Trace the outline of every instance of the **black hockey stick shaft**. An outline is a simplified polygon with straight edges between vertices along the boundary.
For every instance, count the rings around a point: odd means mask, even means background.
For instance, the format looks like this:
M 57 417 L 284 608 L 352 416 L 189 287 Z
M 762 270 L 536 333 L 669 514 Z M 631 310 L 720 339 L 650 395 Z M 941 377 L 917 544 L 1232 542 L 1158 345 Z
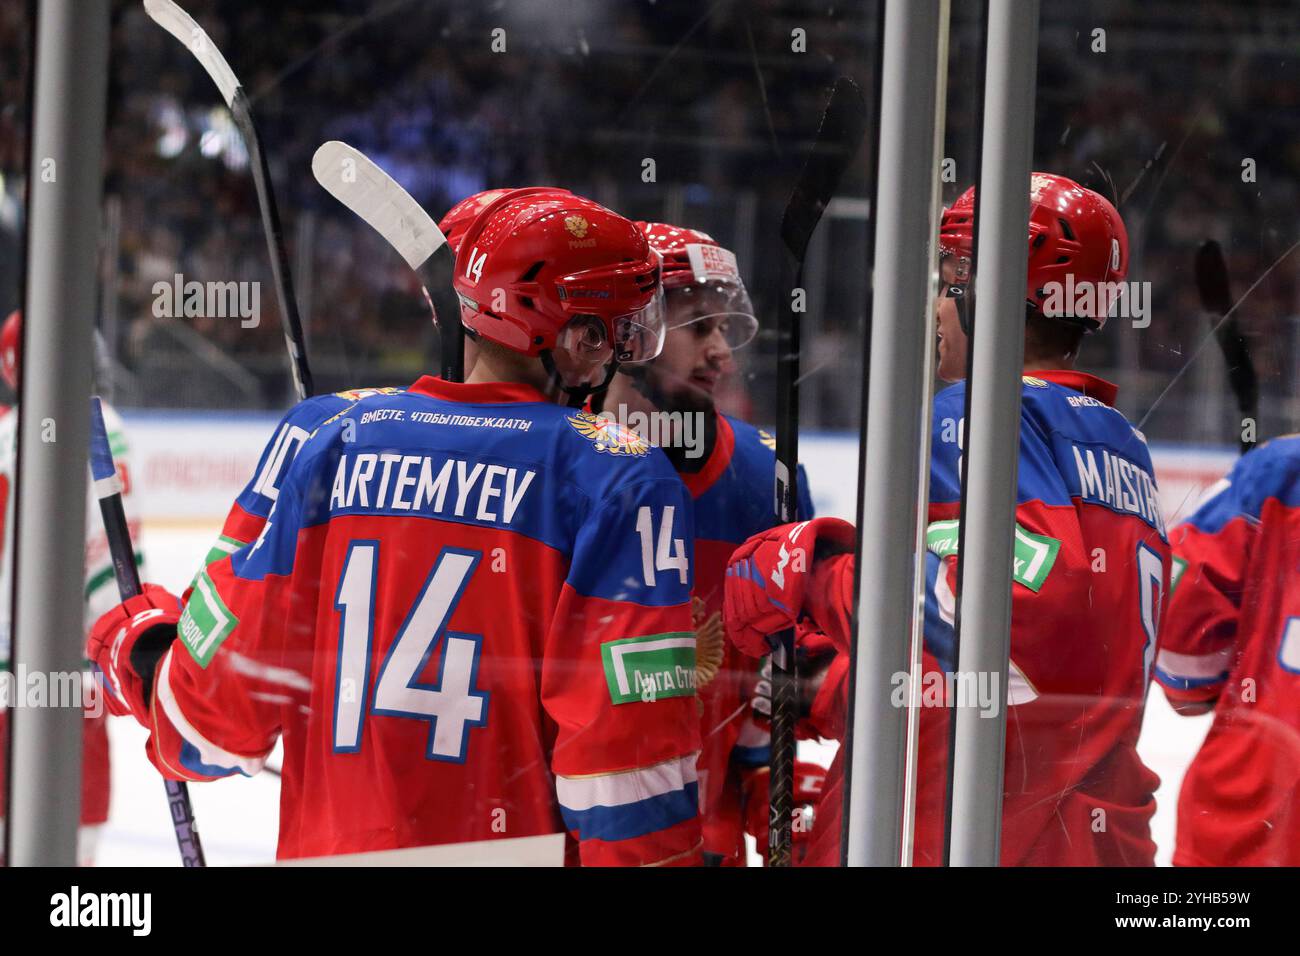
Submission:
M 441 376 L 445 381 L 460 382 L 464 381 L 464 332 L 460 316 L 459 300 L 453 285 L 455 258 L 449 245 L 445 242 L 418 268 L 417 273 L 433 311 L 440 339 L 441 365 Z
M 291 364 L 294 386 L 300 400 L 314 394 L 314 384 L 307 360 L 305 338 L 292 284 L 291 271 L 269 170 L 246 93 L 227 61 L 208 35 L 174 0 L 142 0 L 146 13 L 159 25 L 185 46 L 213 81 L 230 111 L 247 149 L 260 209 L 262 224 L 270 255 L 273 280 L 284 325 L 285 338 Z
M 294 385 L 299 401 L 314 394 L 314 383 L 307 358 L 305 337 L 293 285 L 289 260 L 269 169 L 247 97 L 242 87 L 236 89 L 231 106 L 232 115 L 243 137 L 250 156 L 250 164 L 256 189 L 277 298 L 283 320 L 286 345 L 289 354 Z
M 794 765 L 796 746 L 795 727 L 798 717 L 798 691 L 795 667 L 795 630 L 787 629 L 775 634 L 771 657 L 771 688 L 768 847 L 768 866 L 785 867 L 791 864 Z M 800 322 L 792 313 L 789 295 L 779 308 L 777 370 L 777 433 L 775 483 L 777 524 L 787 524 L 796 520 L 798 493 L 797 484 Z M 791 288 L 798 286 L 802 270 L 796 267 Z
M 1240 453 L 1244 455 L 1257 445 L 1259 398 L 1259 383 L 1247 340 L 1241 332 L 1237 316 L 1232 314 L 1233 306 L 1228 271 L 1222 249 L 1216 240 L 1208 240 L 1199 247 L 1196 254 L 1194 274 L 1201 303 L 1209 318 L 1227 367 L 1229 388 L 1235 397 L 1243 430 L 1249 420 L 1256 440 L 1248 441 L 1239 433 Z
M 90 461 L 95 494 L 98 500 L 119 593 L 123 601 L 140 594 L 142 589 L 122 502 L 122 485 L 113 457 L 99 397 L 94 395 L 91 399 L 91 418 Z M 187 867 L 205 867 L 205 861 L 196 826 L 186 782 L 164 779 L 172 822 L 183 864 Z
M 840 77 L 833 89 L 812 150 L 795 186 L 782 219 L 781 238 L 793 262 L 792 281 L 778 310 L 775 500 L 776 521 L 781 525 L 797 520 L 800 313 L 795 310 L 795 291 L 801 287 L 803 266 L 809 242 L 867 127 L 867 106 L 859 89 L 848 77 Z M 771 867 L 783 867 L 791 864 L 794 769 L 796 746 L 795 725 L 799 717 L 794 629 L 776 634 L 772 655 L 768 860 Z

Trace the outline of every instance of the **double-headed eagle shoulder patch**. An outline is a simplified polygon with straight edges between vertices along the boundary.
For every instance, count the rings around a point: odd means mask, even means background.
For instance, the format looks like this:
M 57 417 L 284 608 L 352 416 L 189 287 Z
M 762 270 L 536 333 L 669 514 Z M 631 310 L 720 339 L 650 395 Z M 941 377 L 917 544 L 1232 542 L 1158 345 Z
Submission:
M 592 442 L 598 452 L 619 456 L 645 457 L 651 448 L 648 442 L 634 431 L 622 426 L 614 419 L 579 411 L 570 416 L 567 420 L 577 433 Z

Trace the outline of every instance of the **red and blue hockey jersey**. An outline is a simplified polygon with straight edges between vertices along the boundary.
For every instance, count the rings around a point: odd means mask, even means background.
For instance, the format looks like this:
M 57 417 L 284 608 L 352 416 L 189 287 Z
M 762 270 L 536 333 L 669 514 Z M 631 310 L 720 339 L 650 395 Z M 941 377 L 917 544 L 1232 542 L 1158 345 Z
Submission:
M 1116 387 L 1091 376 L 1071 371 L 1037 371 L 1023 379 L 1016 518 L 1001 857 L 1002 865 L 1150 865 L 1155 857 L 1149 829 L 1158 779 L 1139 759 L 1136 747 L 1169 572 L 1168 546 L 1145 439 L 1112 407 Z M 957 383 L 936 396 L 933 419 L 917 811 L 914 863 L 933 866 L 942 862 L 949 709 L 955 698 L 946 679 L 955 669 L 953 632 L 965 383 Z M 849 649 L 854 559 L 847 555 L 819 564 L 805 607 L 841 653 Z M 838 861 L 840 757 L 828 778 L 807 862 L 825 866 Z M 828 724 L 847 699 L 847 671 L 841 668 L 824 684 L 813 714 Z M 988 714 L 1003 689 L 965 685 L 963 705 L 980 707 Z
M 207 555 L 205 564 L 211 563 L 253 541 L 258 537 L 275 503 L 280 485 L 298 452 L 311 434 L 324 423 L 363 399 L 375 395 L 395 395 L 404 392 L 405 388 L 380 387 L 352 389 L 310 397 L 293 406 L 280 420 L 259 459 L 256 471 L 232 505 L 224 524 L 219 538 Z
M 680 474 L 695 501 L 694 594 L 704 602 L 706 616 L 722 613 L 726 567 L 731 554 L 748 538 L 774 526 L 775 441 L 768 433 L 737 419 L 718 414 L 716 441 L 708 459 L 697 472 Z M 700 690 L 702 749 L 698 766 L 705 853 L 727 865 L 746 865 L 741 776 L 747 770 L 768 764 L 771 734 L 764 718 L 755 719 L 750 707 L 758 674 L 758 664 L 726 641 L 722 666 L 715 678 Z M 799 468 L 800 518 L 814 515 L 805 473 Z
M 1036 371 L 1023 377 L 1013 579 L 1001 862 L 1005 865 L 1152 865 L 1155 856 L 1149 830 L 1158 778 L 1138 758 L 1137 743 L 1169 576 L 1169 550 L 1149 451 L 1141 434 L 1113 407 L 1116 387 L 1093 376 L 1073 371 Z M 966 386 L 959 382 L 936 397 L 932 438 L 931 497 L 926 625 L 927 671 L 952 672 L 952 597 L 956 588 L 956 522 L 960 508 L 960 423 Z M 922 709 L 916 862 L 941 862 L 948 723 L 947 709 Z
M 1156 678 L 1174 707 L 1197 712 L 1213 704 L 1215 717 L 1207 737 L 1185 774 L 1178 805 L 1175 865 L 1300 866 L 1300 593 L 1293 576 L 1300 563 L 1300 436 L 1274 439 L 1241 459 L 1224 480 L 1213 487 L 1192 516 L 1173 530 L 1174 585 L 1156 662 Z
M 291 431 L 279 430 L 259 469 L 275 487 L 273 508 L 255 540 L 209 564 L 192 587 L 175 644 L 156 670 L 150 756 L 169 777 L 201 780 L 257 770 L 279 736 L 284 744 L 279 856 L 298 857 L 570 831 L 586 864 L 694 863 L 700 844 L 695 758 L 700 746 L 694 687 L 694 638 L 689 607 L 693 511 L 688 494 L 662 454 L 602 420 L 548 403 L 534 389 L 517 385 L 455 385 L 425 377 L 404 393 L 373 393 L 349 403 L 291 448 Z M 322 412 L 318 399 L 299 407 L 304 421 Z M 241 501 L 254 527 L 257 500 Z

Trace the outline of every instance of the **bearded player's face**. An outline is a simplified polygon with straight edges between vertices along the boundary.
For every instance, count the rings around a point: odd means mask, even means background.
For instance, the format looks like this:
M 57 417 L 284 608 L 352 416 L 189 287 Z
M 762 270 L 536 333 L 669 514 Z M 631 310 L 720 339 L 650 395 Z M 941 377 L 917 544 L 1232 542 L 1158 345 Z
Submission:
M 941 265 L 941 277 L 940 294 L 936 297 L 935 306 L 937 341 L 937 373 L 940 379 L 946 382 L 957 382 L 965 377 L 968 345 L 969 341 L 959 322 L 956 301 L 943 293 L 947 286 L 957 281 L 955 263 L 949 258 L 945 258 Z
M 720 317 L 701 318 L 691 321 L 691 315 L 682 313 L 676 308 L 670 291 L 668 297 L 669 317 L 663 350 L 649 368 L 657 385 L 666 395 L 675 399 L 674 405 L 692 407 L 711 398 L 721 378 L 732 367 L 732 352 L 726 340 Z

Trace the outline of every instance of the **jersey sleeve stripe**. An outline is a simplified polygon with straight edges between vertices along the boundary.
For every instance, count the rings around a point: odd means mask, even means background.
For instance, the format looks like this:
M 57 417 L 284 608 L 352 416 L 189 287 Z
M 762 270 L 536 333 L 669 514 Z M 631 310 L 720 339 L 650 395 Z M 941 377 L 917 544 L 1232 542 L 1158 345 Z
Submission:
M 1157 655 L 1155 671 L 1157 680 L 1163 685 L 1176 689 L 1191 689 L 1216 683 L 1227 679 L 1233 647 L 1227 647 L 1207 654 L 1199 655 L 1183 654 L 1168 650 L 1160 650 Z
M 731 749 L 730 760 L 740 766 L 749 768 L 767 764 L 770 759 L 770 731 L 756 722 L 751 714 L 743 720 L 735 743 Z
M 227 776 L 237 772 L 252 776 L 261 770 L 269 751 L 258 757 L 242 757 L 221 748 L 207 739 L 188 722 L 176 700 L 170 684 L 170 671 L 175 647 L 163 657 L 157 672 L 156 703 L 161 706 L 163 714 L 182 740 L 180 759 L 183 768 L 193 774 L 208 777 Z
M 1197 679 L 1189 678 L 1180 678 L 1163 671 L 1157 666 L 1154 670 L 1155 679 L 1163 686 L 1172 690 L 1184 690 L 1189 691 L 1209 687 L 1222 682 L 1228 678 L 1227 670 L 1213 677 Z
M 665 761 L 649 768 L 620 772 L 577 777 L 558 776 L 556 780 L 557 795 L 563 807 L 577 813 L 597 807 L 610 807 L 633 804 L 643 799 L 682 790 L 687 785 L 697 782 L 696 753 L 687 756 Z
M 694 819 L 698 813 L 698 784 L 692 781 L 681 789 L 642 799 L 633 803 L 614 806 L 596 806 L 580 811 L 560 806 L 565 826 L 581 840 L 599 840 L 610 842 L 633 839 L 668 829 L 678 824 Z
M 741 766 L 749 768 L 766 765 L 770 760 L 770 745 L 750 747 L 736 745 L 731 752 L 731 760 Z
M 557 776 L 556 787 L 565 826 L 581 840 L 599 840 L 609 842 L 633 839 L 665 830 L 692 819 L 698 814 L 697 754 L 693 753 L 646 769 L 578 778 Z

